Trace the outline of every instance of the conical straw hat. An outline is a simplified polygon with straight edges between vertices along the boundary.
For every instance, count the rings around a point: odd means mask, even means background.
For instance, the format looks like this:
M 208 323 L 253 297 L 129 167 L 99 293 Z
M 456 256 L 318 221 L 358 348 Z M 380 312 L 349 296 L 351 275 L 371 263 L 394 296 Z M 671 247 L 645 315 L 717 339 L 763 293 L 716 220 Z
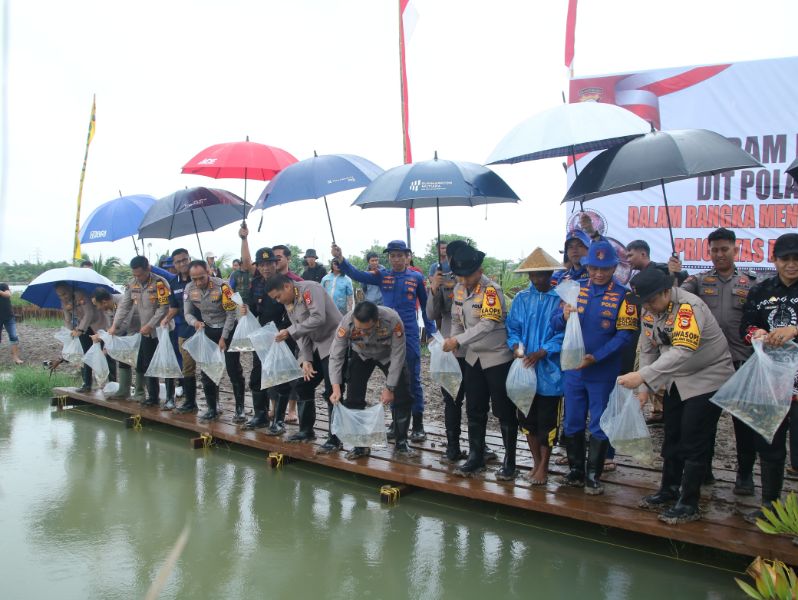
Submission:
M 550 255 L 543 250 L 542 248 L 538 247 L 524 260 L 514 272 L 518 273 L 522 273 L 546 271 L 553 271 L 563 269 L 563 265 Z

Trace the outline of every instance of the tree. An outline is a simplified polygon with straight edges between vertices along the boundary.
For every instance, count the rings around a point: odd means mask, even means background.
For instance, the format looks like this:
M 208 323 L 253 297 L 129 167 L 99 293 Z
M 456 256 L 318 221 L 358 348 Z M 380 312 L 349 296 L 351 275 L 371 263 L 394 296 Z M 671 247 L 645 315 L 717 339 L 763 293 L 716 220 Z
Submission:
M 104 260 L 101 254 L 95 258 L 90 258 L 87 254 L 83 254 L 82 259 L 91 261 L 93 265 L 93 269 L 98 273 L 112 280 L 117 270 L 121 265 L 121 261 L 118 257 L 112 256 Z
M 380 262 L 383 263 L 385 255 L 383 253 L 385 248 L 384 244 L 380 244 L 377 240 L 374 240 L 371 246 L 357 255 L 351 255 L 347 257 L 347 261 L 359 270 L 367 270 L 368 266 L 368 261 L 365 259 L 369 252 L 375 252 L 380 258 Z

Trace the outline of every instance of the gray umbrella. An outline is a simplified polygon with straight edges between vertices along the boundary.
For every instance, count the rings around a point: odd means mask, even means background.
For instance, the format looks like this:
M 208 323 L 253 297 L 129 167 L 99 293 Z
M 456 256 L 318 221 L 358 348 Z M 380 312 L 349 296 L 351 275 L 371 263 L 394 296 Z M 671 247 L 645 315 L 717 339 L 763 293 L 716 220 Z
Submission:
M 715 174 L 737 169 L 762 166 L 755 158 L 718 133 L 702 129 L 688 130 L 654 131 L 603 152 L 594 158 L 575 179 L 562 202 L 573 201 L 585 201 L 600 197 L 624 192 L 641 190 L 660 185 L 662 189 L 672 246 L 675 252 L 673 235 L 664 183 Z
M 251 205 L 236 195 L 226 190 L 197 187 L 177 191 L 159 200 L 149 209 L 139 227 L 139 238 L 171 239 L 187 235 L 195 234 L 202 254 L 198 233 L 215 230 L 237 221 L 251 210 Z

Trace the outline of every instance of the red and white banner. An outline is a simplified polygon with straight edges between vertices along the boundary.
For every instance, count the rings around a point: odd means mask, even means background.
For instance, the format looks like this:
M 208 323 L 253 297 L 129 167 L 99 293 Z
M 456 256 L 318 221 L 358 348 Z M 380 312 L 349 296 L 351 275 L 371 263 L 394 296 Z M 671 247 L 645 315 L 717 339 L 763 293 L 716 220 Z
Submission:
M 794 107 L 798 93 L 798 57 L 778 59 L 709 66 L 659 70 L 600 77 L 581 77 L 570 80 L 570 102 L 599 101 L 626 107 L 662 130 L 701 128 L 718 132 L 742 147 L 761 162 L 765 168 L 736 171 L 666 184 L 676 248 L 684 264 L 693 270 L 711 266 L 706 235 L 720 226 L 735 230 L 739 250 L 737 264 L 747 268 L 769 268 L 772 244 L 779 235 L 798 229 L 798 183 L 784 171 L 798 155 L 798 110 Z M 624 244 L 636 239 L 649 242 L 653 261 L 666 261 L 671 252 L 661 188 L 657 186 L 643 191 L 608 196 L 585 203 L 585 209 L 602 232 Z M 578 225 L 578 212 L 568 205 L 568 230 Z M 578 159 L 579 172 L 595 154 Z

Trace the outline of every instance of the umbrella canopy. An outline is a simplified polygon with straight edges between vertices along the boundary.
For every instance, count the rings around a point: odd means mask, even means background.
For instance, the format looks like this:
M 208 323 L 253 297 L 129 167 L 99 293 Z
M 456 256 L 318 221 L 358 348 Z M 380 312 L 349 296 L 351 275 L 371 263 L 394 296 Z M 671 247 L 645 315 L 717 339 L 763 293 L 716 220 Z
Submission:
M 61 308 L 61 303 L 55 291 L 56 285 L 65 284 L 73 288 L 82 290 L 88 294 L 93 294 L 98 287 L 104 288 L 114 295 L 122 292 L 112 282 L 92 269 L 73 267 L 65 267 L 48 270 L 36 277 L 26 288 L 22 293 L 21 298 L 43 308 Z
M 280 148 L 252 142 L 247 137 L 247 141 L 217 144 L 209 147 L 200 152 L 182 167 L 182 174 L 196 174 L 218 179 L 223 178 L 249 179 L 267 181 L 272 179 L 276 174 L 289 165 L 298 162 L 296 158 L 286 151 Z
M 148 195 L 130 195 L 113 199 L 102 204 L 93 210 L 84 222 L 79 233 L 79 239 L 82 244 L 97 242 L 109 242 L 136 235 L 144 216 L 156 201 L 155 197 Z
M 787 173 L 791 175 L 795 180 L 798 180 L 798 158 L 796 158 L 787 169 Z
M 139 227 L 139 238 L 171 239 L 195 233 L 199 244 L 198 232 L 213 231 L 238 220 L 242 215 L 246 216 L 252 206 L 236 195 L 226 190 L 196 187 L 177 191 L 157 201 L 146 214 Z M 199 251 L 202 255 L 201 243 Z
M 569 155 L 606 149 L 647 133 L 652 129 L 650 124 L 628 110 L 614 105 L 595 102 L 580 102 L 563 104 L 541 112 L 518 124 L 506 134 L 487 159 L 486 164 L 506 164 Z
M 333 154 L 318 156 L 314 150 L 314 156 L 290 165 L 274 177 L 263 191 L 253 209 L 264 209 L 300 200 L 324 198 L 325 206 L 333 240 L 335 242 L 326 196 L 338 192 L 366 186 L 385 170 L 363 157 L 347 154 Z

